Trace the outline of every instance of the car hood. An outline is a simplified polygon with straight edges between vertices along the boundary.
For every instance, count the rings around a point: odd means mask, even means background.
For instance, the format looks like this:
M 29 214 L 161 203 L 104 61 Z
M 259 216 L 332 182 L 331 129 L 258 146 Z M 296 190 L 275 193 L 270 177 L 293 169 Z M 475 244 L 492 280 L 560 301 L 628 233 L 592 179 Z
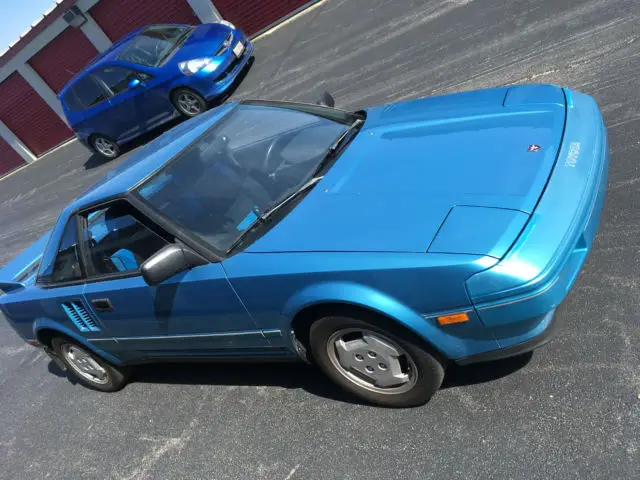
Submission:
M 561 140 L 565 117 L 565 104 L 563 90 L 553 86 L 544 85 L 481 90 L 381 106 L 367 110 L 367 119 L 361 131 L 321 181 L 293 211 L 249 248 L 248 252 L 330 251 L 426 252 L 433 241 L 436 252 L 503 256 L 520 232 L 536 205 L 553 167 Z
M 196 27 L 187 40 L 171 58 L 171 62 L 176 64 L 180 62 L 214 55 L 222 44 L 227 36 L 232 31 L 229 27 L 216 23 L 211 24 L 203 24 Z

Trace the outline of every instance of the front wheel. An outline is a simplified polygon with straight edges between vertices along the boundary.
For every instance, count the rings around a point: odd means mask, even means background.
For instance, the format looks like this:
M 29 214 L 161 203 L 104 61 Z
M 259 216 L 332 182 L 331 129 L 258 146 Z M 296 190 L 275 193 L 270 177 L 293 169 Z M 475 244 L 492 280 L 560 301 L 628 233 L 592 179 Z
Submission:
M 312 324 L 310 331 L 310 346 L 313 357 L 324 372 L 344 389 L 373 404 L 389 407 L 411 407 L 425 404 L 439 388 L 444 377 L 444 368 L 440 361 L 422 347 L 419 340 L 398 326 L 385 325 L 388 322 L 364 321 L 353 317 L 323 317 Z
M 129 368 L 118 368 L 108 363 L 87 349 L 65 338 L 59 337 L 52 340 L 52 346 L 54 351 L 63 362 L 71 373 L 82 383 L 87 386 L 94 389 L 106 392 L 112 392 L 117 391 L 124 387 L 129 379 L 130 373 Z
M 206 100 L 199 94 L 191 89 L 184 88 L 180 88 L 172 92 L 171 99 L 174 106 L 183 116 L 191 118 L 207 110 L 207 106 Z

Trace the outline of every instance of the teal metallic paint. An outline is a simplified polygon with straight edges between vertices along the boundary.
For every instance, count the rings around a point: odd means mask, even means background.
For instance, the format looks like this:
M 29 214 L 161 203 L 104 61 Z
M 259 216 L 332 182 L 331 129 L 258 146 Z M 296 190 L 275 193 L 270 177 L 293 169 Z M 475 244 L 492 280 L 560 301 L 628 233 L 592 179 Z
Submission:
M 520 237 L 507 256 L 495 267 L 470 279 L 467 283 L 471 298 L 479 304 L 532 290 L 558 277 L 557 273 L 566 262 L 573 249 L 584 250 L 589 248 L 595 234 L 603 199 L 608 165 L 608 148 L 604 126 L 594 101 L 585 95 L 574 93 L 575 106 L 567 109 L 567 125 L 563 144 L 558 156 L 558 160 L 544 193 L 530 221 Z
M 159 292 L 143 285 L 140 276 L 118 280 L 124 308 L 119 323 L 105 319 L 98 334 L 83 333 L 82 344 L 98 343 L 103 354 L 120 355 L 131 363 L 146 355 L 135 349 L 118 350 L 117 338 L 154 337 L 151 342 L 187 339 L 180 356 L 292 356 L 291 321 L 301 310 L 324 304 L 356 305 L 383 314 L 414 331 L 450 359 L 462 359 L 529 341 L 544 333 L 576 277 L 595 236 L 606 187 L 608 152 L 606 132 L 595 102 L 587 96 L 548 85 L 501 88 L 423 99 L 369 109 L 361 132 L 317 185 L 292 211 L 243 252 L 177 276 L 165 283 L 177 290 L 171 304 L 178 309 L 162 317 L 150 308 L 144 313 L 146 327 L 129 336 L 126 311 L 142 299 L 135 292 L 146 287 L 148 307 Z M 120 168 L 64 210 L 41 261 L 44 269 L 53 259 L 64 225 L 73 211 L 103 199 L 120 196 L 164 164 L 238 104 L 228 104 L 184 124 L 142 149 Z M 0 297 L 0 306 L 12 325 L 26 339 L 41 325 L 77 335 L 58 302 L 98 297 L 101 282 L 85 287 L 76 285 L 50 289 L 34 286 Z M 469 322 L 441 327 L 436 320 L 440 314 L 468 311 Z M 232 315 L 217 303 L 205 282 L 214 280 L 226 293 L 224 304 L 234 304 Z M 0 279 L 11 279 L 28 256 L 40 254 L 43 242 L 0 273 Z M 231 341 L 224 350 L 207 343 L 209 338 L 225 339 Z M 157 354 L 158 358 L 179 355 L 175 350 Z M 259 331 L 260 342 L 243 343 L 239 338 L 254 339 Z M 207 312 L 218 309 L 220 314 L 207 319 Z M 206 268 L 218 268 L 214 277 Z M 169 319 L 162 329 L 161 318 Z M 529 145 L 541 146 L 529 152 Z
M 527 214 L 516 210 L 482 207 L 471 207 L 462 205 L 453 207 L 428 249 L 429 253 L 439 253 L 485 255 L 497 258 L 502 258 L 518 236 L 529 218 Z
M 451 209 L 457 205 L 510 209 L 529 214 L 533 211 L 554 164 L 564 125 L 565 109 L 555 104 L 502 106 L 506 88 L 418 100 L 369 109 L 363 129 L 316 188 L 272 231 L 247 248 L 248 252 L 318 251 L 425 252 Z M 526 151 L 530 144 L 543 145 L 542 149 L 534 154 Z M 496 242 L 511 244 L 515 237 L 508 240 L 495 238 Z M 305 235 L 298 233 L 303 227 Z
M 92 338 L 87 338 L 85 334 L 80 334 L 75 328 L 71 328 L 54 319 L 46 318 L 36 318 L 33 322 L 33 334 L 30 338 L 40 338 L 40 334 L 46 330 L 51 330 L 62 334 L 77 342 L 82 346 L 95 353 L 101 357 L 116 365 L 122 364 L 122 360 L 119 356 L 113 355 L 103 347 L 111 345 L 115 343 L 111 338 L 102 345 L 98 346 L 92 342 Z
M 466 356 L 480 349 L 488 350 L 497 347 L 495 339 L 482 325 L 475 314 L 464 288 L 464 279 L 494 263 L 494 259 L 479 256 L 396 253 L 317 253 L 239 254 L 223 262 L 229 280 L 260 328 L 264 329 L 277 327 L 284 332 L 289 332 L 292 319 L 304 309 L 323 304 L 340 304 L 360 306 L 385 315 L 421 335 L 448 357 Z M 436 315 L 440 311 L 471 310 L 471 322 L 444 329 L 435 323 L 435 318 L 425 319 L 424 314 Z

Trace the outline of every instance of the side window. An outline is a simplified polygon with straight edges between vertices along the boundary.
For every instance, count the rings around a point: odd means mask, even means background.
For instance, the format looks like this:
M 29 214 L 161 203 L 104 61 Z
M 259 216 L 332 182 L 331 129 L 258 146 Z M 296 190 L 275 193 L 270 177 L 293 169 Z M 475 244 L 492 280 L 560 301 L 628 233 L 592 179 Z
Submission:
M 55 259 L 50 279 L 50 282 L 55 283 L 65 282 L 79 280 L 84 277 L 80 266 L 77 236 L 76 217 L 72 217 L 65 228 L 59 249 Z
M 101 70 L 97 74 L 98 77 L 114 95 L 117 95 L 128 90 L 129 88 L 129 82 L 133 79 L 138 78 L 137 72 L 123 67 L 114 66 L 112 67 L 107 67 Z
M 64 100 L 68 107 L 74 110 L 88 108 L 101 102 L 108 98 L 106 91 L 90 76 L 86 76 L 75 84 L 67 94 L 65 95 Z
M 74 86 L 66 92 L 62 98 L 62 102 L 68 109 L 76 111 L 81 110 L 84 108 L 80 102 L 74 90 Z
M 166 240 L 148 228 L 132 215 L 132 208 L 127 204 L 120 202 L 107 207 L 94 211 L 87 215 L 87 226 L 84 235 L 87 247 L 89 260 L 92 267 L 91 275 L 102 275 L 137 271 L 142 263 L 163 247 L 168 244 Z

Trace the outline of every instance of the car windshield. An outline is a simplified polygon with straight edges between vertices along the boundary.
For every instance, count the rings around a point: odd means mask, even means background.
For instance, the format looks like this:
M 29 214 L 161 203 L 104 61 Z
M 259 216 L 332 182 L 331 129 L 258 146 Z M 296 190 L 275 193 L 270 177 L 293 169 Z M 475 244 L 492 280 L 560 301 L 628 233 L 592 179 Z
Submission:
M 119 60 L 125 61 L 145 66 L 156 67 L 160 65 L 182 42 L 193 29 L 191 26 L 181 26 L 173 25 L 171 26 L 154 26 L 146 28 L 139 33 L 127 46 L 118 57 Z
M 224 253 L 255 223 L 259 216 L 294 192 L 310 179 L 325 156 L 331 144 L 347 130 L 354 115 L 344 113 L 344 119 L 331 119 L 295 109 L 251 104 L 239 104 L 188 148 L 181 153 L 157 174 L 138 188 L 137 193 L 155 210 L 198 237 L 216 250 Z

